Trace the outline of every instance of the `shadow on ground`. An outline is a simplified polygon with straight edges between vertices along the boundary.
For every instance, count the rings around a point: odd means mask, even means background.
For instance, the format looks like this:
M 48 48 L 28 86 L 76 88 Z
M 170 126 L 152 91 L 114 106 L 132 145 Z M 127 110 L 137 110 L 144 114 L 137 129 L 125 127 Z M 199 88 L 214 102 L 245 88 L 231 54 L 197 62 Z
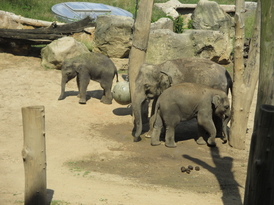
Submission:
M 197 135 L 196 121 L 192 120 L 187 122 L 182 123 L 177 127 L 176 132 L 177 148 L 167 148 L 162 144 L 158 146 L 150 146 L 150 138 L 146 138 L 142 135 L 142 141 L 138 142 L 133 142 L 133 137 L 131 136 L 132 124 L 109 124 L 104 127 L 98 127 L 94 126 L 91 130 L 96 130 L 107 140 L 111 139 L 121 143 L 118 147 L 107 147 L 112 152 L 117 152 L 114 154 L 106 153 L 100 156 L 92 155 L 89 160 L 80 160 L 72 165 L 88 171 L 113 174 L 134 179 L 142 183 L 147 183 L 153 185 L 161 186 L 201 193 L 214 193 L 221 192 L 223 195 L 222 199 L 225 205 L 234 205 L 241 204 L 241 200 L 238 187 L 240 186 L 235 179 L 231 168 L 233 164 L 233 158 L 226 156 L 228 154 L 220 151 L 223 146 L 228 146 L 227 144 L 223 145 L 221 139 L 217 139 L 217 148 L 210 148 L 205 145 L 197 145 L 193 138 Z M 186 167 L 189 165 L 200 167 L 200 171 L 192 170 L 189 174 L 181 172 L 182 165 Z

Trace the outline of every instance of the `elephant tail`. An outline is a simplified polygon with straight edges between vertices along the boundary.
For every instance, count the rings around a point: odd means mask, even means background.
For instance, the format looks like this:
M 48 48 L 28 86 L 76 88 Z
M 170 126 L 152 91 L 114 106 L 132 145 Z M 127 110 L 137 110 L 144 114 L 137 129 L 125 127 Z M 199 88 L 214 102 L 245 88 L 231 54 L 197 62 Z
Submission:
M 119 82 L 118 77 L 118 71 L 116 69 L 114 75 L 116 75 L 116 83 Z

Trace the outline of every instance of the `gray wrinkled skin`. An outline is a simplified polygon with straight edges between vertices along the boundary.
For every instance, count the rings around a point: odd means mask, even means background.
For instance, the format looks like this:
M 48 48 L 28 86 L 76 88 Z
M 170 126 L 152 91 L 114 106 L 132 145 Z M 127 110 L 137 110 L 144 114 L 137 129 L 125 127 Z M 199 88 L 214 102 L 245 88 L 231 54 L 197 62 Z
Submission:
M 227 126 L 231 116 L 230 104 L 226 93 L 220 90 L 211 88 L 207 86 L 198 84 L 188 83 L 181 83 L 166 89 L 158 99 L 155 108 L 155 115 L 154 120 L 152 123 L 153 126 L 151 140 L 151 145 L 155 146 L 160 144 L 159 138 L 163 127 L 165 127 L 165 145 L 168 147 L 176 147 L 174 136 L 176 126 L 182 121 L 191 120 L 189 119 L 197 118 L 198 128 L 198 136 L 196 140 L 197 144 L 206 144 L 204 139 L 207 131 L 209 135 L 206 143 L 210 146 L 216 146 L 215 140 L 216 134 L 216 128 L 212 116 L 214 115 L 223 121 L 223 125 L 224 136 L 223 141 L 226 142 L 228 137 Z
M 132 105 L 133 113 L 135 122 L 134 125 L 134 141 L 136 142 L 141 140 L 140 136 L 142 132 L 142 114 L 146 108 L 145 103 L 147 99 L 157 99 L 163 91 L 172 85 L 175 85 L 179 83 L 188 82 L 206 85 L 210 87 L 219 89 L 227 93 L 228 93 L 229 89 L 232 89 L 232 82 L 231 78 L 229 74 L 224 67 L 212 61 L 207 59 L 197 58 L 184 58 L 180 59 L 170 60 L 158 65 L 143 64 L 136 78 L 136 89 L 134 93 Z M 222 133 L 221 122 L 215 122 L 219 125 L 217 129 L 217 134 Z
M 62 71 L 61 89 L 61 93 L 58 100 L 63 100 L 65 97 L 65 86 L 68 81 L 76 77 L 77 85 L 79 92 L 78 98 L 80 98 L 79 103 L 84 105 L 86 102 L 86 93 L 89 82 L 92 80 L 99 82 L 104 91 L 101 100 L 102 103 L 108 104 L 112 104 L 112 95 L 111 90 L 114 76 L 116 75 L 118 82 L 118 75 L 117 70 L 113 62 L 107 57 L 102 54 L 96 53 L 85 53 L 70 59 L 65 60 L 62 65 L 61 71 Z

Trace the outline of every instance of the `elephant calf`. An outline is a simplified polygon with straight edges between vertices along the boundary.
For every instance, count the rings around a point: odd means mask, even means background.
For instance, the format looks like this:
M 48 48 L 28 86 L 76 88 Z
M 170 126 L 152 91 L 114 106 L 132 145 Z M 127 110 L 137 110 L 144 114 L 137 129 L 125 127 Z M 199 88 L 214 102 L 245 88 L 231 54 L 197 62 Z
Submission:
M 177 147 L 174 138 L 175 127 L 182 121 L 189 120 L 193 118 L 197 118 L 198 126 L 198 134 L 199 134 L 197 142 L 199 144 L 206 144 L 203 138 L 204 131 L 208 132 L 209 136 L 207 143 L 210 146 L 216 146 L 215 140 L 216 134 L 216 128 L 212 119 L 214 115 L 222 119 L 224 136 L 223 140 L 226 142 L 228 137 L 227 129 L 227 125 L 230 119 L 230 107 L 229 100 L 226 93 L 223 91 L 199 84 L 187 83 L 180 83 L 182 84 L 177 84 L 165 90 L 160 96 L 157 101 L 155 109 L 155 117 L 153 123 L 153 129 L 151 139 L 151 145 L 160 145 L 160 140 L 159 140 L 162 127 L 165 126 L 165 145 L 168 147 Z
M 100 102 L 107 104 L 111 104 L 113 99 L 111 91 L 114 76 L 117 75 L 117 83 L 118 81 L 118 75 L 117 70 L 113 62 L 109 58 L 102 54 L 96 53 L 90 52 L 92 53 L 87 53 L 79 55 L 70 59 L 68 59 L 63 62 L 61 70 L 62 70 L 61 93 L 58 99 L 59 100 L 65 99 L 65 86 L 67 82 L 76 77 L 77 85 L 79 92 L 78 98 L 80 96 L 79 104 L 86 104 L 86 91 L 90 80 L 93 80 L 99 82 L 104 91 Z

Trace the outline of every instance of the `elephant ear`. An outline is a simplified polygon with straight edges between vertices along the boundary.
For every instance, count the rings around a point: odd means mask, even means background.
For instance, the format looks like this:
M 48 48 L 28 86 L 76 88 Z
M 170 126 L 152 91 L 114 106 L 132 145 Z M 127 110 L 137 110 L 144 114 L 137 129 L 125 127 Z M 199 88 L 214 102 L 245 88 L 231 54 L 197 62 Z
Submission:
M 161 89 L 161 90 L 165 90 L 166 89 L 172 85 L 172 77 L 166 73 L 162 71 L 160 71 L 160 75 L 158 81 L 159 79 L 160 85 L 159 85 Z
M 81 71 L 82 67 L 83 67 L 81 63 L 77 62 L 75 62 L 73 63 L 73 67 L 74 67 L 76 72 L 79 73 Z
M 212 103 L 214 104 L 215 109 L 220 105 L 221 101 L 221 96 L 219 95 L 214 95 L 212 99 Z

